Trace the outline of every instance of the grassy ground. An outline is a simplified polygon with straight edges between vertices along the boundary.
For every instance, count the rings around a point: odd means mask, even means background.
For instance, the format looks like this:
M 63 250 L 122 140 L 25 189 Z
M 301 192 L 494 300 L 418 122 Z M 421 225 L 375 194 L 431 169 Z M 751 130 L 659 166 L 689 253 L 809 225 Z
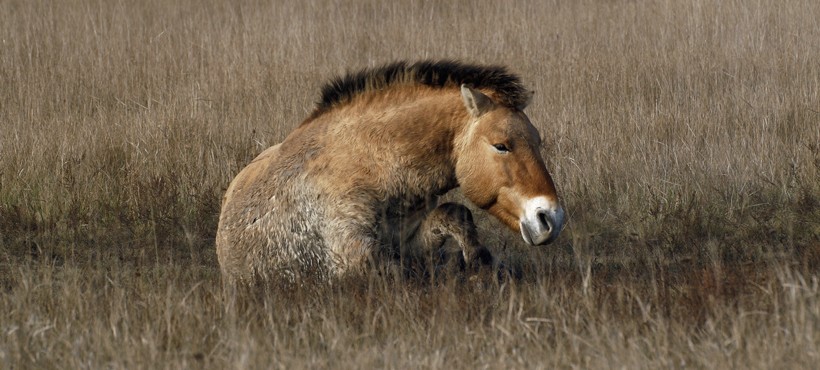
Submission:
M 288 3 L 150 0 L 136 3 L 86 0 L 62 1 L 0 1 L 0 320 L 0 368 L 355 367 L 657 368 L 670 367 L 810 368 L 820 360 L 820 54 L 820 5 L 812 1 L 487 2 L 355 1 L 343 5 L 323 0 Z M 322 287 L 276 291 L 240 311 L 224 310 L 213 244 L 220 198 L 232 176 L 261 150 L 278 142 L 310 112 L 321 85 L 332 75 L 397 59 L 450 58 L 507 65 L 537 92 L 528 114 L 545 136 L 544 153 L 570 218 L 560 240 L 547 248 L 529 249 L 500 224 L 477 213 L 486 244 L 525 272 L 522 280 L 514 283 L 450 280 L 434 283 L 377 277 Z

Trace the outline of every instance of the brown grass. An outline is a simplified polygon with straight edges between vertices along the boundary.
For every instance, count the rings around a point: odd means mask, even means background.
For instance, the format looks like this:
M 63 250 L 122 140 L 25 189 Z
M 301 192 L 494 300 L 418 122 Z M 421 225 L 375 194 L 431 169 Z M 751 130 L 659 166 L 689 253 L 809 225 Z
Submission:
M 153 0 L 141 2 L 74 1 L 50 2 L 0 1 L 0 363 L 11 368 L 346 367 L 445 368 L 656 368 L 661 367 L 810 368 L 820 360 L 820 6 L 815 1 L 484 2 L 356 1 L 343 5 L 323 0 L 288 3 Z M 557 243 L 534 251 L 494 221 L 480 215 L 481 233 L 491 247 L 525 272 L 522 281 L 502 284 L 454 279 L 431 283 L 377 277 L 322 287 L 275 291 L 246 308 L 228 312 L 223 307 L 213 243 L 220 198 L 231 177 L 258 152 L 279 141 L 308 114 L 323 82 L 334 74 L 399 59 L 448 58 L 508 65 L 538 92 L 528 112 L 545 137 L 544 153 L 568 209 L 569 225 Z

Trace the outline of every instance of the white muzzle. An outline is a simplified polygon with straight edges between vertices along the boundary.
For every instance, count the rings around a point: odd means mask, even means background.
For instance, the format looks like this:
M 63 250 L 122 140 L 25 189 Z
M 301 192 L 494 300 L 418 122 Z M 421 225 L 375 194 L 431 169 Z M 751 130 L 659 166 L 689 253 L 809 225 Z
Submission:
M 530 245 L 542 245 L 547 244 L 555 240 L 562 230 L 564 221 L 564 210 L 559 204 L 545 197 L 537 197 L 529 200 L 524 204 L 524 214 L 520 221 L 520 232 L 525 242 Z

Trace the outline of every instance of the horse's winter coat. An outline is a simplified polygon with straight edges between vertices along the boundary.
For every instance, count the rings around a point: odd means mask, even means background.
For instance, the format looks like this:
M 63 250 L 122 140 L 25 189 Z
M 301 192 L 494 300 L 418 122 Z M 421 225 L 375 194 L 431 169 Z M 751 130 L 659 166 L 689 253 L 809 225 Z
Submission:
M 437 197 L 460 185 L 465 197 L 519 233 L 529 245 L 547 244 L 558 236 L 563 224 L 563 215 L 552 180 L 541 157 L 539 134 L 522 111 L 533 95 L 521 85 L 519 78 L 500 67 L 475 66 L 453 62 L 397 63 L 345 76 L 326 85 L 315 112 L 279 144 L 264 151 L 234 178 L 224 196 L 217 235 L 217 254 L 224 278 L 228 283 L 255 283 L 281 275 L 294 279 L 307 273 L 327 277 L 360 269 L 378 255 L 400 255 L 436 251 L 449 237 L 460 247 L 467 264 L 492 263 L 491 254 L 479 243 L 469 209 L 453 202 L 437 205 Z

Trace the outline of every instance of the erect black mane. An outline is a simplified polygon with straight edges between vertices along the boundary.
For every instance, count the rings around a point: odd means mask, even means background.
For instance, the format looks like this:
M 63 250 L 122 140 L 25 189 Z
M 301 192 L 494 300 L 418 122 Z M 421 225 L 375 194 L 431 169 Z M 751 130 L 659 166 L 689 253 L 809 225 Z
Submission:
M 530 92 L 524 88 L 518 76 L 510 73 L 503 66 L 487 66 L 468 64 L 455 61 L 422 61 L 411 64 L 405 61 L 400 61 L 370 69 L 365 69 L 336 78 L 324 85 L 321 97 L 317 104 L 314 114 L 319 113 L 339 104 L 349 101 L 354 97 L 366 91 L 379 90 L 399 83 L 416 83 L 438 88 L 449 87 L 459 87 L 462 83 L 478 89 L 488 89 L 494 91 L 497 96 L 498 103 L 511 108 L 523 108 L 530 96 Z

